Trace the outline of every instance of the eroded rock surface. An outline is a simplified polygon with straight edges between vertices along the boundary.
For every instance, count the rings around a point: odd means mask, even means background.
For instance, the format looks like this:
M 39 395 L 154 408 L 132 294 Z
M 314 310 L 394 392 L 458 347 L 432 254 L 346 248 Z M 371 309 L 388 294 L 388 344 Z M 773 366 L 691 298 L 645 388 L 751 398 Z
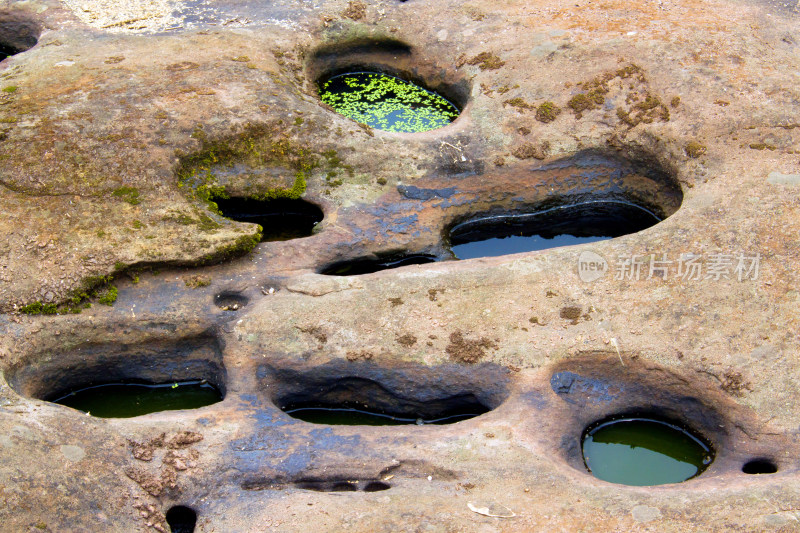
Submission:
M 131 2 L 32 0 L 0 3 L 0 86 L 0 399 L 0 522 L 7 531 L 167 531 L 166 512 L 177 504 L 197 510 L 197 531 L 539 531 L 543 530 L 790 531 L 800 517 L 798 463 L 798 273 L 800 135 L 797 6 L 778 2 L 532 2 L 185 1 Z M 718 455 L 708 471 L 686 483 L 655 488 L 623 487 L 596 480 L 583 467 L 579 442 L 584 427 L 608 415 L 649 411 L 690 425 L 711 441 Z M 452 260 L 447 236 L 453 225 L 470 219 L 609 200 L 636 203 L 664 220 L 644 231 L 589 245 L 465 261 Z M 315 87 L 318 77 L 353 66 L 379 68 L 424 83 L 464 109 L 451 125 L 417 135 L 367 129 L 320 104 Z M 419 405 L 470 397 L 490 412 L 454 425 L 381 427 L 312 425 L 282 413 L 282 394 L 298 376 L 313 376 L 313 389 L 364 380 L 377 384 L 373 397 Z M 221 382 L 225 401 L 198 410 L 165 412 L 129 419 L 101 419 L 43 401 L 71 386 L 110 378 L 161 381 L 202 378 Z M 259 227 L 222 218 L 206 201 L 222 193 L 235 197 L 301 198 L 320 206 L 326 216 L 309 238 L 259 243 Z M 434 260 L 358 276 L 324 276 L 325 268 L 358 259 L 389 263 L 414 254 Z M 762 457 L 778 466 L 775 474 L 744 475 L 741 465 Z

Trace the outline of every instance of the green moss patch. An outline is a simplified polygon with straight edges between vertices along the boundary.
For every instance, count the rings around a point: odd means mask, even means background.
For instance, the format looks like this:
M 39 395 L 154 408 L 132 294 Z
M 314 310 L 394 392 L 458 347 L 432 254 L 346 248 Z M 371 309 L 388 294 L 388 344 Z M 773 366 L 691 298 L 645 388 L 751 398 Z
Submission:
M 466 61 L 468 65 L 477 66 L 481 70 L 495 70 L 500 68 L 505 65 L 505 62 L 500 59 L 501 58 L 492 52 L 483 52 Z
M 550 101 L 547 101 L 540 104 L 536 110 L 536 119 L 541 122 L 546 123 L 552 122 L 560 114 L 561 110 L 557 105 Z
M 692 158 L 698 158 L 706 153 L 708 147 L 696 141 L 689 141 L 684 147 L 684 151 L 686 155 Z
M 141 203 L 139 191 L 135 188 L 131 187 L 123 186 L 116 189 L 112 192 L 112 195 L 132 205 L 137 205 Z

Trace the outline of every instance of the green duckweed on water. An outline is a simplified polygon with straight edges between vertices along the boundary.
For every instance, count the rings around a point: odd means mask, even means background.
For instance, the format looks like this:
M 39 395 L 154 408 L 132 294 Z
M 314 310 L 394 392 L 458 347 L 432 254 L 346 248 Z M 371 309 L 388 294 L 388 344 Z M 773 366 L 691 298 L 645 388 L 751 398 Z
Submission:
M 456 106 L 442 96 L 422 88 L 412 83 L 389 75 L 373 72 L 354 72 L 335 76 L 320 85 L 320 96 L 323 102 L 329 105 L 340 114 L 376 129 L 395 132 L 417 133 L 443 127 L 457 118 L 460 113 Z

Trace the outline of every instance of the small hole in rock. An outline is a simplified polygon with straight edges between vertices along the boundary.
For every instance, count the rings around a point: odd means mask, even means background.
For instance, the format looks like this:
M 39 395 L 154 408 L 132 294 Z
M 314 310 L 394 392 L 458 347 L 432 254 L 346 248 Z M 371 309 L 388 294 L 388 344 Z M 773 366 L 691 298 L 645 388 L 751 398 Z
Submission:
M 390 484 L 380 481 L 372 481 L 365 486 L 363 490 L 365 492 L 375 492 L 387 490 L 391 488 Z
M 79 410 L 96 417 L 105 418 L 128 418 L 156 412 L 187 409 L 194 409 L 217 403 L 223 399 L 221 392 L 213 385 L 205 380 L 187 380 L 156 384 L 128 382 L 106 383 L 78 389 L 49 401 Z
M 598 201 L 558 207 L 532 213 L 504 214 L 479 217 L 456 225 L 449 232 L 450 249 L 458 259 L 466 259 L 497 256 L 600 241 L 640 231 L 661 222 L 661 218 L 647 209 L 631 203 L 616 201 Z
M 365 258 L 355 259 L 350 261 L 338 262 L 325 268 L 320 272 L 321 274 L 339 276 L 360 275 L 374 273 L 379 271 L 397 268 L 410 265 L 418 265 L 436 262 L 437 258 L 433 256 L 421 254 L 410 254 L 408 255 L 396 255 L 385 258 Z
M 356 71 L 335 75 L 319 82 L 319 92 L 322 102 L 329 105 L 337 112 L 357 122 L 379 130 L 413 133 L 435 129 L 445 126 L 457 118 L 460 112 L 457 106 L 442 96 L 404 79 L 379 72 L 369 71 Z
M 185 506 L 174 506 L 167 511 L 166 516 L 166 520 L 172 533 L 193 533 L 196 525 L 197 515 L 193 509 Z
M 242 295 L 236 292 L 222 292 L 214 296 L 214 302 L 217 307 L 224 311 L 238 311 L 249 303 L 249 299 Z
M 754 459 L 743 465 L 742 472 L 746 474 L 771 474 L 776 473 L 778 469 L 774 462 L 768 459 Z
M 238 221 L 259 224 L 262 228 L 262 242 L 273 241 L 282 241 L 311 236 L 315 225 L 322 221 L 325 213 L 317 206 L 304 200 L 278 199 L 262 201 L 248 198 L 215 198 L 213 199 L 223 216 Z
M 677 424 L 650 418 L 627 417 L 609 419 L 589 427 L 583 434 L 582 449 L 585 466 L 597 478 L 614 483 L 637 486 L 647 486 L 682 482 L 699 475 L 710 465 L 714 457 L 713 449 L 704 439 Z

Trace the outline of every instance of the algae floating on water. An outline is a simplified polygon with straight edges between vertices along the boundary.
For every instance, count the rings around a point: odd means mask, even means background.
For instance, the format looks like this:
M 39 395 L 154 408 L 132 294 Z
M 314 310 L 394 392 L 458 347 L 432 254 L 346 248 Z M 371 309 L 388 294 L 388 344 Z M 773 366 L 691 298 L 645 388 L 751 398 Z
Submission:
M 358 122 L 380 130 L 411 133 L 427 131 L 445 126 L 457 118 L 460 112 L 455 105 L 440 95 L 399 78 L 376 72 L 353 72 L 334 76 L 320 84 L 320 99 L 339 113 Z
M 128 418 L 161 411 L 188 409 L 194 409 L 222 401 L 222 395 L 218 389 L 203 379 L 155 384 L 133 383 L 108 383 L 87 387 L 70 393 L 51 402 L 76 409 L 96 417 L 107 418 Z
M 682 482 L 697 476 L 705 470 L 713 460 L 714 454 L 710 446 L 698 437 L 679 426 L 658 420 L 642 418 L 623 418 L 600 423 L 585 432 L 582 443 L 584 462 L 588 470 L 597 478 L 614 483 L 637 486 L 648 486 Z

